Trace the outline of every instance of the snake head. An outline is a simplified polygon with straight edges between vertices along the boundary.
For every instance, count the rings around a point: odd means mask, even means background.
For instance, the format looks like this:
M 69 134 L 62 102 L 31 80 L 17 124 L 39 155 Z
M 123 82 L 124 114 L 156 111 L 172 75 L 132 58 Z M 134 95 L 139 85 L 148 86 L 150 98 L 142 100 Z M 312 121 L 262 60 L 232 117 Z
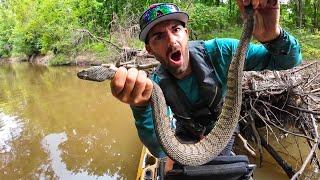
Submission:
M 88 79 L 88 71 L 86 70 L 82 70 L 78 72 L 77 75 L 78 78 L 86 80 Z
M 101 77 L 101 72 L 99 68 L 91 67 L 90 68 L 82 70 L 77 73 L 78 78 L 85 80 L 95 81 L 100 82 L 105 80 L 105 79 Z
M 77 73 L 77 76 L 81 79 L 94 81 L 101 82 L 108 79 L 112 79 L 116 71 L 113 69 L 107 67 L 101 66 L 94 66 L 87 69 L 85 69 Z

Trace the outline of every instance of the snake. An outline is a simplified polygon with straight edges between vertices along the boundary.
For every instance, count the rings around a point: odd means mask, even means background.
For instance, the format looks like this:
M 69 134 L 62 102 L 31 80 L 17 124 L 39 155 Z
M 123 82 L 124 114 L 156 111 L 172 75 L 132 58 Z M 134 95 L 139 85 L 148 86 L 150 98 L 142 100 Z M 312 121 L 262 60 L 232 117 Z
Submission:
M 211 132 L 199 141 L 192 144 L 184 144 L 179 141 L 171 127 L 169 117 L 167 117 L 167 107 L 165 99 L 161 89 L 157 83 L 153 82 L 153 89 L 151 93 L 150 102 L 152 109 L 152 114 L 155 132 L 160 145 L 169 158 L 182 165 L 193 166 L 198 166 L 208 163 L 220 154 L 230 140 L 238 123 L 242 101 L 242 82 L 244 62 L 248 46 L 252 36 L 254 22 L 252 5 L 244 7 L 244 20 L 241 37 L 238 43 L 238 46 L 229 66 L 227 78 L 227 91 L 220 115 Z M 101 82 L 102 81 L 113 78 L 116 71 L 108 67 L 102 66 L 93 66 L 77 73 L 77 76 L 82 79 Z

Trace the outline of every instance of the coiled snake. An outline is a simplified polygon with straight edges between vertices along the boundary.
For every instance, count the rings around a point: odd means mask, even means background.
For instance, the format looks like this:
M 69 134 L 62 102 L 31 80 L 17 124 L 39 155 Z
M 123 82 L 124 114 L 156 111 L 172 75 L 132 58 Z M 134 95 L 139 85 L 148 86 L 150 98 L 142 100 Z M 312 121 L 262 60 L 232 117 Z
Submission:
M 224 149 L 231 138 L 237 125 L 241 108 L 242 98 L 242 90 L 241 86 L 245 57 L 248 45 L 251 39 L 253 28 L 253 10 L 251 5 L 246 7 L 245 8 L 245 18 L 243 26 L 243 30 L 236 53 L 233 58 L 228 71 L 227 88 L 227 94 L 218 120 L 210 133 L 200 141 L 194 144 L 183 144 L 176 138 L 174 133 L 171 129 L 168 117 L 166 116 L 167 112 L 166 103 L 160 87 L 155 83 L 153 83 L 153 89 L 150 102 L 153 110 L 153 118 L 156 134 L 160 144 L 165 152 L 170 158 L 179 163 L 184 165 L 195 166 L 204 164 L 210 161 L 220 154 L 220 152 Z M 95 66 L 81 71 L 77 74 L 79 78 L 88 80 L 99 81 L 103 81 L 107 79 L 112 79 L 115 73 L 115 71 L 109 68 L 102 66 Z

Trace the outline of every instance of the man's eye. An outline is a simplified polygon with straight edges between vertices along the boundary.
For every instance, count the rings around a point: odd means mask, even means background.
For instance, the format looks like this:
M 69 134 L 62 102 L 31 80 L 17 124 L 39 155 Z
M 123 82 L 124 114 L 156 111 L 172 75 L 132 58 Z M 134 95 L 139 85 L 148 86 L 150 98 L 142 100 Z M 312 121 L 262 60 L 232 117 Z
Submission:
M 174 27 L 174 32 L 178 32 L 182 29 L 180 27 L 176 27 L 175 29 Z
M 157 40 L 161 40 L 162 39 L 162 35 L 160 34 L 157 35 L 153 37 L 155 38 L 153 39 Z

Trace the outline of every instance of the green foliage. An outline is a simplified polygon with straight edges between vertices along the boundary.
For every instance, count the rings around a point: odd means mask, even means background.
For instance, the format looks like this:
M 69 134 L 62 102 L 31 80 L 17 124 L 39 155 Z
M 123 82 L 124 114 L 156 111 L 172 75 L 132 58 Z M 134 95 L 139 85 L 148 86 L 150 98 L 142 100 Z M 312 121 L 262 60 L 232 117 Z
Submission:
M 215 31 L 213 32 L 213 36 L 207 38 L 213 38 L 211 37 L 218 38 L 232 38 L 239 39 L 241 35 L 241 31 L 242 27 L 240 26 L 235 26 L 237 25 L 233 26 L 232 26 L 228 28 L 228 31 Z
M 105 51 L 105 49 L 106 49 L 104 44 L 102 43 L 92 43 L 91 45 L 90 43 L 89 50 L 90 48 L 92 52 L 95 53 L 100 53 Z
M 281 21 L 282 25 L 291 29 L 295 29 L 300 26 L 300 20 L 302 25 L 301 27 L 308 29 L 318 29 L 319 31 L 320 25 L 319 21 L 320 19 L 320 1 L 318 0 L 294 0 L 296 1 L 291 0 L 288 4 L 285 4 L 281 5 Z M 302 6 L 301 10 L 298 9 L 300 3 Z
M 284 6 L 281 6 L 281 15 L 280 24 L 285 27 L 294 27 L 296 22 L 295 22 L 294 18 L 291 17 L 296 16 L 293 11 L 290 7 L 291 6 L 286 5 L 282 5 Z
M 69 63 L 68 58 L 69 60 L 69 57 L 63 54 L 59 54 L 55 56 L 49 61 L 49 65 L 54 66 L 56 66 L 65 65 Z
M 8 1 L 9 5 L 6 10 L 13 13 L 15 20 L 14 25 L 11 36 L 12 40 L 13 48 L 14 51 L 23 53 L 29 56 L 33 54 L 37 54 L 40 52 L 41 46 L 39 38 L 41 33 L 36 30 L 40 29 L 41 25 L 37 20 L 36 11 L 36 7 L 37 1 L 26 1 L 26 0 L 18 2 L 20 1 L 11 0 L 13 1 Z
M 3 28 L 8 31 L 5 35 L 0 37 L 6 37 L 8 43 L 12 45 L 13 51 L 31 56 L 33 54 L 45 53 L 51 50 L 57 52 L 66 52 L 70 47 L 71 41 L 70 32 L 72 28 L 76 27 L 77 23 L 77 18 L 72 12 L 71 0 L 67 1 L 63 0 L 51 1 L 48 0 L 44 1 L 36 1 L 24 0 L 18 1 L 13 0 L 9 1 L 5 1 L 9 4 L 0 8 L 0 12 L 6 15 L 11 14 L 12 18 L 0 18 L 1 23 L 0 24 L 9 26 L 11 28 Z
M 120 46 L 126 46 L 138 48 L 143 48 L 144 44 L 137 39 L 139 29 L 137 25 L 139 17 L 145 8 L 153 3 L 168 2 L 164 0 L 120 0 L 116 1 L 112 0 L 1 0 L 0 5 L 0 57 L 9 56 L 13 54 L 24 54 L 30 56 L 36 54 L 45 54 L 50 51 L 56 54 L 63 54 L 69 56 L 87 51 L 99 54 L 102 56 L 112 54 L 111 50 L 106 49 L 104 45 L 91 38 L 83 37 L 80 43 L 75 35 L 76 29 L 87 29 L 95 36 L 104 38 L 108 37 L 111 42 Z M 234 0 L 222 1 L 217 1 L 198 0 L 188 1 L 174 0 L 170 2 L 178 4 L 181 9 L 188 12 L 190 16 L 190 20 L 189 27 L 194 35 L 195 33 L 198 39 L 207 39 L 215 37 L 231 37 L 238 38 L 240 29 L 237 24 L 241 22 L 241 20 L 237 6 Z M 299 0 L 281 5 L 281 15 L 280 24 L 290 32 L 296 28 L 299 23 L 299 17 L 302 17 L 302 29 L 310 29 L 307 34 L 303 31 L 294 34 L 301 40 L 303 49 L 304 57 L 319 57 L 319 38 L 320 2 L 317 0 Z M 303 2 L 303 7 L 302 12 L 298 11 L 298 2 Z M 57 62 L 63 62 L 59 56 Z M 301 12 L 303 16 L 297 16 Z
M 41 34 L 39 39 L 41 46 L 40 52 L 45 53 L 51 50 L 57 53 L 66 53 L 70 51 L 71 47 L 71 33 L 72 29 L 77 27 L 77 19 L 73 12 L 72 1 L 58 0 L 54 1 L 42 1 L 41 5 L 37 11 L 38 15 L 37 21 L 41 24 L 41 28 L 37 31 L 42 33 Z
M 201 35 L 201 36 L 210 34 L 214 31 L 225 29 L 229 24 L 228 23 L 228 18 L 227 20 L 228 14 L 228 10 L 226 7 L 220 6 L 222 7 L 217 7 L 207 6 L 203 4 L 199 3 L 197 3 L 193 5 L 193 6 L 189 11 L 190 18 L 190 22 L 189 24 L 192 30 L 196 31 L 196 33 Z
M 0 16 L 0 29 L 2 29 L 2 31 L 0 31 L 0 57 L 5 57 L 10 56 L 12 48 L 12 43 L 10 39 L 12 33 L 12 29 L 10 28 L 12 25 L 8 23 L 4 23 L 6 22 L 2 19 L 6 19 L 6 17 Z
M 303 59 L 308 60 L 319 60 L 320 58 L 320 32 L 310 33 L 310 31 L 302 30 L 295 30 L 297 31 L 292 31 L 292 34 L 298 39 L 300 44 L 301 44 L 303 56 Z
M 0 30 L 1 28 L 0 35 L 0 57 L 6 57 L 11 55 L 12 47 L 12 38 L 11 40 L 14 25 L 15 21 L 15 19 L 10 12 L 10 11 L 5 8 L 7 5 L 7 3 L 3 2 L 4 3 L 0 3 Z

